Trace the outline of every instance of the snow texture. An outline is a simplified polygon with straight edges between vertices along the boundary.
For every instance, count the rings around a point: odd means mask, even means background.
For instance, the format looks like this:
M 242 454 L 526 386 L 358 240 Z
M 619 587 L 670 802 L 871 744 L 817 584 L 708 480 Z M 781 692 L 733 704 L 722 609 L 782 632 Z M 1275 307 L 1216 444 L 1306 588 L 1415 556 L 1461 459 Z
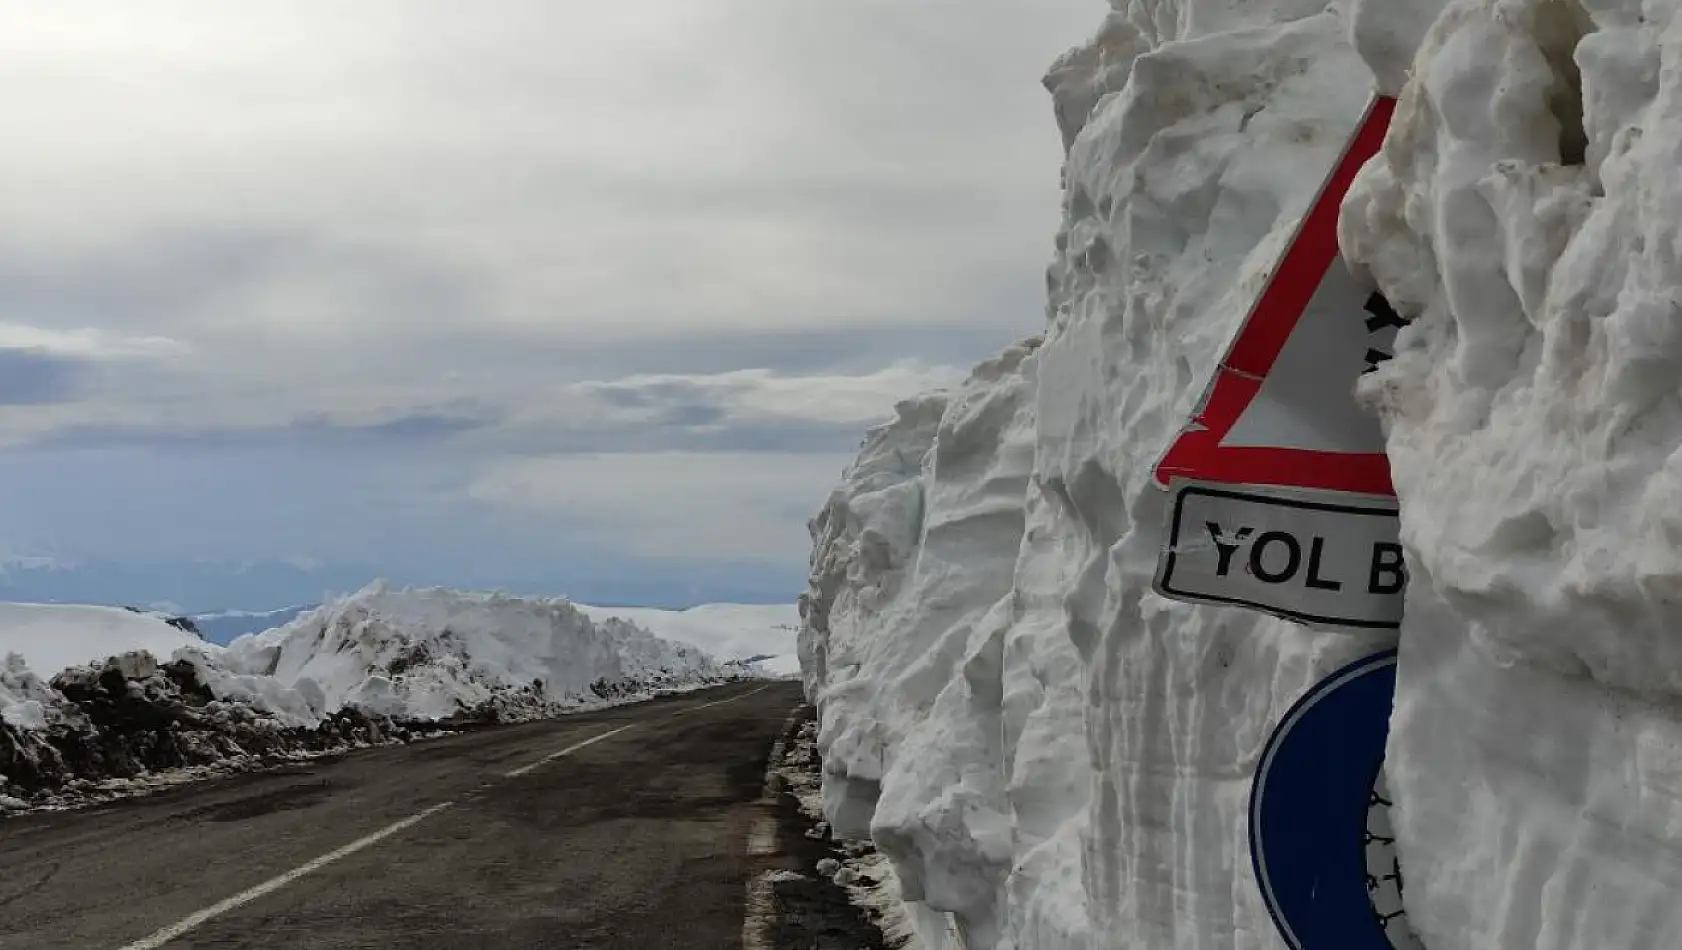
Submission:
M 801 673 L 797 654 L 791 653 L 784 655 L 771 657 L 757 661 L 753 665 L 761 675 L 767 678 L 784 679 L 800 679 Z
M 1150 594 L 1164 502 L 1149 469 L 1190 412 L 1217 359 L 1363 111 L 1373 79 L 1350 42 L 1346 12 L 1298 2 L 1118 4 L 1092 42 L 1059 59 L 1046 79 L 1069 152 L 1045 333 L 982 366 L 957 390 L 905 402 L 895 423 L 878 430 L 812 527 L 816 544 L 801 647 L 808 691 L 821 707 L 826 811 L 840 831 L 867 829 L 895 864 L 925 945 L 974 950 L 1136 947 L 1193 949 L 1280 946 L 1249 871 L 1245 817 L 1250 773 L 1278 716 L 1319 677 L 1386 641 L 1313 632 L 1252 613 L 1171 603 Z
M 21 729 L 37 730 L 46 728 L 52 718 L 51 714 L 58 700 L 53 690 L 28 668 L 22 655 L 11 651 L 0 666 L 0 722 Z
M 795 637 L 800 620 L 796 604 L 767 605 L 729 604 L 707 604 L 683 610 L 637 607 L 597 607 L 579 604 L 578 608 L 593 619 L 619 618 L 641 626 L 663 639 L 692 645 L 720 661 L 762 659 L 757 662 L 770 675 L 792 675 L 798 672 Z
M 376 720 L 355 709 L 339 711 L 306 728 L 286 725 L 250 705 L 218 700 L 198 677 L 194 665 L 179 660 L 160 665 L 150 653 L 138 650 L 59 673 L 46 684 L 26 672 L 15 654 L 0 679 L 9 687 L 21 685 L 28 698 L 7 705 L 9 714 L 0 720 L 0 786 L 22 795 L 8 795 L 7 812 L 26 807 L 68 807 L 226 771 L 261 766 L 407 738 L 413 732 L 403 724 Z
M 694 646 L 664 640 L 621 618 L 592 619 L 570 603 L 433 589 L 395 591 L 378 582 L 273 630 L 216 646 L 145 615 L 95 608 L 0 605 L 0 646 L 10 650 L 0 668 L 0 787 L 26 790 L 38 804 L 64 789 L 135 787 L 206 769 L 252 766 L 394 740 L 475 723 L 518 721 L 756 674 L 749 666 L 716 662 Z M 51 664 L 66 656 L 97 658 L 43 680 L 23 658 L 28 654 Z
M 697 647 L 662 640 L 634 623 L 611 617 L 596 621 L 568 601 L 432 589 L 395 591 L 378 581 L 358 593 L 331 602 L 282 627 L 233 640 L 223 652 L 202 652 L 205 679 L 219 696 L 250 702 L 288 716 L 320 716 L 352 705 L 374 714 L 409 720 L 444 719 L 497 701 L 523 701 L 536 716 L 604 698 L 605 685 L 635 684 L 660 687 L 694 686 L 722 678 L 722 668 Z
M 202 645 L 204 641 L 187 631 L 171 625 L 159 616 L 116 608 L 91 606 L 0 603 L 0 659 L 10 652 L 22 656 L 24 666 L 48 677 L 73 666 L 96 662 L 127 651 L 144 650 L 163 658 L 171 655 L 178 647 Z
M 1682 921 L 1682 638 L 1682 175 L 1682 5 L 1672 0 L 1116 0 L 1093 40 L 1058 60 L 1046 79 L 1068 156 L 1044 333 L 979 368 L 961 387 L 908 400 L 868 442 L 817 518 L 799 650 L 808 694 L 820 708 L 825 814 L 841 835 L 869 832 L 894 863 L 926 946 L 992 950 L 1281 948 L 1250 871 L 1245 814 L 1252 769 L 1278 717 L 1320 677 L 1392 639 L 1316 632 L 1251 612 L 1167 602 L 1150 592 L 1166 500 L 1149 471 L 1181 424 L 1375 89 L 1401 95 L 1390 136 L 1344 202 L 1340 238 L 1349 261 L 1414 323 L 1357 398 L 1382 420 L 1399 493 L 1411 578 L 1387 773 L 1410 923 L 1430 950 L 1641 948 L 1673 945 Z
M 1398 356 L 1362 388 L 1387 428 L 1411 572 L 1389 752 L 1395 823 L 1411 922 L 1430 950 L 1639 948 L 1674 945 L 1682 927 L 1682 653 L 1682 208 L 1682 8 L 1673 0 L 1507 0 L 1448 4 L 1422 38 L 1383 153 L 1367 166 L 1344 205 L 1342 243 L 1414 325 L 1398 339 Z M 1370 0 L 1355 39 L 1385 32 L 1391 4 Z

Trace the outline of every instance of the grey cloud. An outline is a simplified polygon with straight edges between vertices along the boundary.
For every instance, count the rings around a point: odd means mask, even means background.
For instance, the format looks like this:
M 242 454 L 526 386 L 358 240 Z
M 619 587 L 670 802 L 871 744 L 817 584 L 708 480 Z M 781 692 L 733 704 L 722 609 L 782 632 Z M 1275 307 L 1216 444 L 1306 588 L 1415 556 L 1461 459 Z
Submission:
M 92 602 L 172 600 L 189 609 L 256 608 L 317 601 L 327 591 L 347 592 L 381 575 L 397 584 L 440 585 L 544 595 L 567 593 L 584 600 L 683 607 L 703 602 L 793 598 L 804 575 L 802 564 L 733 566 L 713 555 L 665 560 L 625 556 L 564 521 L 438 496 L 413 480 L 435 466 L 409 464 L 368 479 L 366 469 L 229 451 L 207 459 L 119 449 L 96 452 L 35 451 L 11 455 L 0 469 L 0 493 L 32 503 L 0 507 L 0 537 L 38 551 L 73 551 L 77 570 L 11 574 L 7 597 Z M 303 553 L 327 562 L 319 571 L 304 572 L 273 560 Z M 253 505 L 252 491 L 260 492 L 266 503 Z
M 1017 294 L 1012 305 L 1018 327 L 1002 321 L 971 326 L 933 325 L 909 318 L 901 324 L 862 329 L 853 326 L 777 331 L 700 329 L 666 337 L 603 341 L 586 349 L 537 340 L 519 340 L 497 335 L 465 333 L 457 337 L 415 341 L 408 350 L 420 365 L 479 367 L 503 377 L 543 379 L 609 379 L 637 375 L 710 375 L 748 369 L 768 369 L 789 375 L 870 373 L 899 359 L 965 366 L 997 354 L 1000 349 L 1040 329 L 1044 304 L 1036 291 Z
M 720 407 L 700 402 L 684 404 L 666 406 L 663 415 L 663 421 L 672 426 L 685 427 L 693 427 L 713 425 L 723 422 L 727 413 Z
M 277 446 L 319 450 L 359 447 L 375 450 L 389 450 L 409 445 L 443 444 L 456 437 L 495 426 L 500 419 L 489 414 L 477 416 L 423 412 L 374 423 L 348 424 L 317 416 L 304 417 L 283 425 L 234 427 L 90 424 L 70 426 L 53 431 L 31 443 L 37 448 L 96 449 L 127 447 L 149 447 L 176 452 L 211 452 L 240 447 Z
M 420 416 L 367 426 L 345 426 L 316 421 L 281 426 L 219 429 L 171 429 L 155 427 L 90 425 L 61 428 L 32 444 L 39 449 L 84 449 L 149 448 L 176 454 L 214 454 L 236 448 L 265 448 L 330 453 L 346 464 L 357 462 L 358 453 L 379 454 L 399 451 L 451 451 L 451 445 L 473 450 L 474 455 L 552 455 L 641 453 L 662 451 L 803 453 L 855 450 L 863 436 L 860 426 L 801 422 L 718 425 L 723 410 L 707 405 L 675 406 L 655 421 L 589 428 L 559 424 L 505 429 L 488 422 Z
M 149 549 L 158 530 L 183 550 L 263 552 L 316 538 L 322 559 L 462 556 L 452 565 L 534 563 L 558 533 L 464 508 L 424 530 L 414 521 L 468 464 L 499 455 L 669 451 L 852 452 L 860 426 L 735 419 L 707 386 L 601 388 L 580 417 L 519 426 L 543 397 L 582 381 L 769 368 L 785 375 L 865 375 L 900 359 L 964 366 L 1043 326 L 1043 274 L 1057 217 L 1058 133 L 1038 78 L 1054 56 L 1097 24 L 1103 0 L 971 0 L 960 6 L 879 0 L 813 5 L 774 0 L 657 0 L 621 6 L 497 0 L 485 8 L 427 0 L 256 0 L 232 6 L 86 0 L 74 9 L 21 4 L 0 39 L 0 109 L 23 147 L 0 154 L 9 226 L 0 236 L 0 322 L 177 339 L 189 347 L 166 361 L 100 364 L 89 424 L 50 436 L 37 475 L 45 506 L 33 529 Z M 75 395 L 81 370 L 69 361 L 0 374 L 0 402 Z M 67 485 L 57 464 L 90 457 L 81 487 Z M 334 552 L 404 527 L 403 544 Z M 113 426 L 100 405 L 169 427 Z M 227 512 L 252 520 L 239 538 L 220 535 Z M 533 529 L 531 545 L 504 557 L 508 535 Z M 137 458 L 155 460 L 150 482 L 125 471 Z M 426 480 L 395 501 L 390 482 Z M 273 425 L 227 429 L 227 420 L 270 419 Z M 251 500 L 279 486 L 284 503 Z
M 472 279 L 445 264 L 410 250 L 371 247 L 338 240 L 330 233 L 300 228 L 289 231 L 208 223 L 192 227 L 177 226 L 139 233 L 107 249 L 41 259 L 18 254 L 0 256 L 0 312 L 24 324 L 66 329 L 93 326 L 158 332 L 194 322 L 211 335 L 263 329 L 249 324 L 241 311 L 275 288 L 338 286 L 346 309 L 339 316 L 354 326 L 358 316 L 398 313 L 418 327 L 457 325 L 482 305 Z
M 214 426 L 155 424 L 79 424 L 52 430 L 31 443 L 41 449 L 89 449 L 147 447 L 174 453 L 209 454 L 240 448 L 271 448 L 299 452 L 372 453 L 467 448 L 479 455 L 517 455 L 631 453 L 678 450 L 704 452 L 734 451 L 799 452 L 850 450 L 856 447 L 862 426 L 803 419 L 761 420 L 732 418 L 726 402 L 733 396 L 752 389 L 754 382 L 739 380 L 710 384 L 690 379 L 650 379 L 578 385 L 572 392 L 585 398 L 560 415 L 522 422 L 509 407 L 469 399 L 387 413 L 376 422 L 349 421 L 317 413 L 302 414 L 282 423 Z M 884 414 L 896 397 L 884 396 Z
M 706 400 L 709 394 L 707 388 L 691 380 L 662 380 L 633 385 L 622 383 L 601 383 L 587 384 L 581 388 L 611 405 L 626 408 L 645 408 L 666 407 Z
M 82 387 L 87 368 L 83 361 L 35 349 L 17 348 L 0 348 L 0 405 L 15 406 L 43 405 L 68 401 L 76 396 Z
M 67 84 L 53 32 L 30 43 L 30 18 L 20 17 L 10 66 L 0 70 L 32 110 L 78 96 L 114 121 L 94 124 L 96 136 L 63 136 L 45 117 L 37 146 L 0 163 L 40 182 L 55 227 L 86 228 L 97 219 L 98 247 L 126 261 L 160 246 L 184 257 L 154 281 L 134 280 L 133 270 L 89 261 L 120 281 L 127 270 L 158 319 L 169 319 L 191 282 L 249 285 L 279 275 L 291 283 L 344 283 L 347 273 L 397 273 L 357 299 L 362 319 L 411 326 L 407 311 L 475 324 L 517 310 L 522 320 L 553 312 L 555 326 L 584 337 L 598 312 L 627 327 L 660 321 L 669 332 L 675 313 L 692 311 L 725 324 L 741 315 L 765 323 L 943 321 L 956 324 L 1034 325 L 1038 308 L 1000 313 L 996 294 L 965 292 L 1008 271 L 1034 293 L 1056 215 L 1056 164 L 1060 155 L 1048 104 L 1036 79 L 1061 48 L 1077 41 L 1097 16 L 1097 0 L 943 6 L 883 2 L 808 7 L 767 0 L 726 0 L 661 35 L 580 8 L 499 0 L 493 11 L 466 18 L 444 4 L 360 7 L 347 26 L 338 7 L 307 3 L 242 5 L 241 18 L 206 9 L 128 22 L 118 3 L 82 8 L 92 38 L 139 29 L 171 37 L 184 16 L 217 41 L 151 64 L 160 90 L 135 97 L 120 56 L 84 63 Z M 120 154 L 129 136 L 158 145 L 167 177 L 149 166 L 76 193 L 74 175 Z M 638 69 L 613 72 L 614 81 L 586 88 L 577 81 L 635 55 Z M 195 221 L 212 245 L 159 232 L 166 222 Z M 52 252 L 39 227 L 8 248 Z M 315 56 L 283 56 L 287 37 L 310 39 Z M 714 279 L 721 299 L 700 299 L 696 285 Z M 792 283 L 763 272 L 799 268 Z M 219 315 L 238 324 L 242 299 Z M 660 0 L 646 5 L 652 23 L 663 17 Z M 421 263 L 394 269 L 381 254 Z M 554 55 L 559 36 L 578 56 Z
M 794 220 L 837 225 L 840 235 L 863 228 L 876 231 L 889 226 L 901 232 L 939 232 L 1010 205 L 1019 213 L 1026 204 L 1030 213 L 1041 211 L 1032 195 L 1001 191 L 983 177 L 955 174 L 935 178 L 913 163 L 900 168 L 789 169 L 770 182 L 761 175 L 723 175 L 707 179 L 650 181 L 613 168 L 567 174 L 566 188 L 579 188 L 581 204 L 619 213 L 635 211 L 682 217 L 703 216 L 726 220 Z M 997 236 L 1006 242 L 1023 236 L 1003 232 Z
M 346 332 L 356 332 L 361 317 L 398 315 L 397 328 L 366 325 L 381 341 L 357 353 L 366 376 L 413 376 L 445 367 L 482 368 L 503 379 L 510 371 L 538 377 L 677 372 L 704 374 L 761 366 L 789 372 L 824 370 L 855 371 L 905 357 L 952 363 L 978 359 L 1038 327 L 1043 319 L 1043 278 L 1038 259 L 1020 270 L 988 270 L 946 285 L 933 312 L 908 302 L 900 320 L 887 323 L 849 319 L 846 300 L 827 301 L 836 314 L 830 325 L 758 329 L 702 327 L 634 338 L 605 336 L 580 313 L 569 332 L 537 331 L 479 321 L 495 291 L 464 269 L 420 254 L 335 243 L 326 235 L 221 229 L 208 226 L 145 236 L 109 252 L 42 262 L 21 262 L 0 257 L 0 313 L 25 324 L 68 329 L 99 325 L 129 332 L 171 332 L 188 323 L 215 360 L 269 365 L 283 354 L 307 358 L 285 333 L 246 321 L 240 308 L 257 303 L 271 289 L 338 287 L 338 315 Z
M 540 455 L 645 453 L 658 451 L 803 453 L 857 450 L 863 431 L 856 425 L 800 423 L 745 423 L 716 428 L 689 428 L 678 426 L 655 428 L 624 427 L 602 430 L 585 430 L 553 428 L 511 433 L 502 439 L 509 454 Z
M 610 405 L 626 408 L 645 408 L 654 405 L 658 396 L 647 388 L 641 388 L 609 384 L 594 387 L 595 394 Z
M 641 417 L 650 425 L 658 427 L 693 427 L 713 425 L 726 421 L 727 412 L 718 403 L 718 391 L 688 380 L 652 381 L 635 386 L 621 383 L 587 384 L 579 389 L 612 407 L 649 411 Z
M 405 416 L 385 422 L 362 425 L 346 425 L 319 418 L 302 421 L 287 427 L 291 432 L 337 440 L 352 440 L 371 439 L 377 443 L 442 441 L 461 434 L 482 430 L 495 424 L 496 420 L 488 416 L 474 417 L 437 414 L 421 414 Z

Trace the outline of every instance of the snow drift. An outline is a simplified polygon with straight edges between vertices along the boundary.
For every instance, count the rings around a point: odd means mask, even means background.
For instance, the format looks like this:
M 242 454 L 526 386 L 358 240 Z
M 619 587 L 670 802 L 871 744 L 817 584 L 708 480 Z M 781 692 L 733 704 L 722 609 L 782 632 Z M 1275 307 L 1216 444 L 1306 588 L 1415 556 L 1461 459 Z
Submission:
M 1164 496 L 1150 484 L 1149 468 L 1191 409 L 1217 358 L 1361 112 L 1371 83 L 1339 15 L 1314 4 L 1191 5 L 1116 10 L 1093 42 L 1058 61 L 1048 79 L 1070 156 L 1044 338 L 1010 350 L 948 396 L 910 403 L 874 438 L 814 526 L 817 544 L 802 647 L 808 683 L 822 710 L 827 806 L 838 829 L 867 829 L 896 864 L 929 946 L 942 947 L 948 913 L 970 948 L 1273 947 L 1272 924 L 1247 872 L 1245 817 L 1249 773 L 1277 716 L 1317 677 L 1372 648 L 1375 642 L 1315 633 L 1245 612 L 1174 605 L 1150 594 Z
M 760 657 L 759 665 L 774 675 L 789 668 L 796 651 L 796 633 L 800 620 L 796 604 L 766 605 L 736 604 L 706 604 L 683 610 L 637 607 L 599 607 L 577 604 L 578 609 L 597 621 L 617 618 L 643 627 L 662 639 L 693 645 L 718 660 L 750 661 Z
M 372 713 L 413 720 L 444 719 L 492 704 L 525 703 L 533 714 L 544 714 L 632 689 L 694 685 L 718 679 L 723 670 L 698 648 L 661 639 L 636 624 L 612 616 L 597 622 L 569 602 L 433 589 L 395 591 L 378 582 L 353 595 L 332 602 L 280 628 L 235 639 L 221 653 L 202 652 L 205 680 L 222 696 L 236 696 L 291 715 L 318 716 L 353 705 Z
M 0 603 L 0 660 L 8 653 L 18 654 L 26 667 L 48 676 L 70 667 L 96 662 L 127 651 L 144 650 L 161 657 L 168 657 L 178 648 L 204 644 L 200 637 L 155 615 L 116 608 L 92 606 Z
M 1388 140 L 1344 204 L 1344 246 L 1416 323 L 1401 339 L 1398 360 L 1363 389 L 1387 426 L 1412 574 L 1389 751 L 1399 844 L 1411 886 L 1407 899 L 1416 930 L 1432 950 L 1480 947 L 1613 948 L 1673 945 L 1682 929 L 1682 838 L 1682 542 L 1682 179 L 1682 5 L 1672 2 L 1525 2 L 1449 5 L 1424 36 Z M 1389 15 L 1375 0 L 1357 35 L 1385 32 Z
M 122 611 L 0 604 L 0 616 L 17 622 L 0 630 L 0 644 L 20 647 L 50 663 L 67 656 L 108 658 L 43 677 L 16 651 L 0 667 L 0 790 L 38 796 L 94 780 L 128 780 L 161 770 L 206 766 L 238 767 L 406 738 L 417 732 L 534 718 L 613 701 L 740 678 L 753 672 L 740 664 L 718 664 L 695 647 L 662 640 L 632 622 L 611 618 L 596 622 L 567 602 L 437 590 L 394 591 L 377 583 L 274 630 L 237 639 L 223 649 L 154 619 Z
M 352 707 L 324 716 L 308 727 L 290 726 L 248 704 L 218 699 L 199 678 L 194 665 L 181 659 L 161 665 L 147 652 L 130 652 L 101 663 L 66 670 L 45 684 L 14 662 L 0 673 L 0 813 L 37 804 L 69 804 L 119 795 L 140 786 L 166 784 L 213 770 L 246 768 L 407 738 L 412 725 L 380 720 Z
M 1317 679 L 1386 640 L 1319 633 L 1252 613 L 1167 602 L 1150 592 L 1165 499 L 1148 470 L 1180 425 L 1376 86 L 1402 98 L 1388 140 L 1343 205 L 1344 253 L 1414 324 L 1358 397 L 1385 423 L 1412 574 L 1387 768 L 1411 925 L 1431 950 L 1636 948 L 1669 945 L 1682 927 L 1674 890 L 1682 880 L 1682 540 L 1682 178 L 1682 3 L 1626 0 L 1115 1 L 1096 36 L 1055 63 L 1046 79 L 1069 158 L 1044 334 L 982 367 L 958 389 L 908 400 L 871 439 L 812 525 L 815 546 L 800 643 L 804 679 L 821 712 L 827 814 L 841 833 L 869 832 L 897 866 L 929 947 L 945 947 L 948 920 L 969 948 L 1281 948 L 1249 870 L 1245 814 L 1251 771 L 1278 716 Z

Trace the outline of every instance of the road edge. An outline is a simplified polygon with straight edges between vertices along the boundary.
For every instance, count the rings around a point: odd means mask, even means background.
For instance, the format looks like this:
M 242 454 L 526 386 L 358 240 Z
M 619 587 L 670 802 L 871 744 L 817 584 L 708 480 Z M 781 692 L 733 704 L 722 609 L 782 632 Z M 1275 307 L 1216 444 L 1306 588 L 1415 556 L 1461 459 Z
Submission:
M 771 750 L 759 812 L 749 839 L 749 865 L 742 950 L 916 950 L 910 928 L 892 917 L 899 903 L 889 864 L 868 842 L 833 840 L 822 817 L 818 788 L 821 768 L 815 749 L 816 709 L 804 701 L 791 713 Z

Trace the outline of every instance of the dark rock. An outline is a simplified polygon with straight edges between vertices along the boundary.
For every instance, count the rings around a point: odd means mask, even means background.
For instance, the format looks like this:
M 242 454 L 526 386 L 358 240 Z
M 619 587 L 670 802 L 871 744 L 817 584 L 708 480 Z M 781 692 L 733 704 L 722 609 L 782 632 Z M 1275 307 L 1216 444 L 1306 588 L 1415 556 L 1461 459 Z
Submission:
M 245 704 L 217 701 L 192 664 L 178 660 L 158 667 L 150 657 L 124 656 L 99 665 L 67 670 L 50 683 L 68 702 L 64 723 L 36 732 L 0 724 L 0 776 L 27 799 L 63 789 L 74 783 L 129 778 L 165 769 L 217 765 L 244 760 L 270 764 L 300 753 L 332 753 L 406 738 L 412 727 L 371 716 L 358 709 L 341 710 L 311 728 L 288 727 Z
M 549 696 L 542 681 L 498 692 L 485 702 L 463 708 L 442 722 L 407 722 L 374 715 L 355 707 L 340 709 L 309 728 L 284 726 L 271 715 L 241 702 L 218 700 L 192 664 L 184 659 L 160 664 L 147 653 L 128 653 L 101 663 L 63 671 L 49 682 L 64 700 L 48 729 L 27 731 L 0 722 L 0 782 L 10 795 L 32 801 L 103 780 L 133 778 L 153 772 L 197 766 L 248 768 L 281 762 L 300 754 L 333 754 L 374 745 L 410 741 L 418 735 L 477 728 L 556 715 L 567 707 Z M 676 685 L 676 677 L 664 671 L 644 680 L 597 680 L 589 689 L 600 700 L 621 699 Z M 399 658 L 406 664 L 428 659 L 419 645 Z

